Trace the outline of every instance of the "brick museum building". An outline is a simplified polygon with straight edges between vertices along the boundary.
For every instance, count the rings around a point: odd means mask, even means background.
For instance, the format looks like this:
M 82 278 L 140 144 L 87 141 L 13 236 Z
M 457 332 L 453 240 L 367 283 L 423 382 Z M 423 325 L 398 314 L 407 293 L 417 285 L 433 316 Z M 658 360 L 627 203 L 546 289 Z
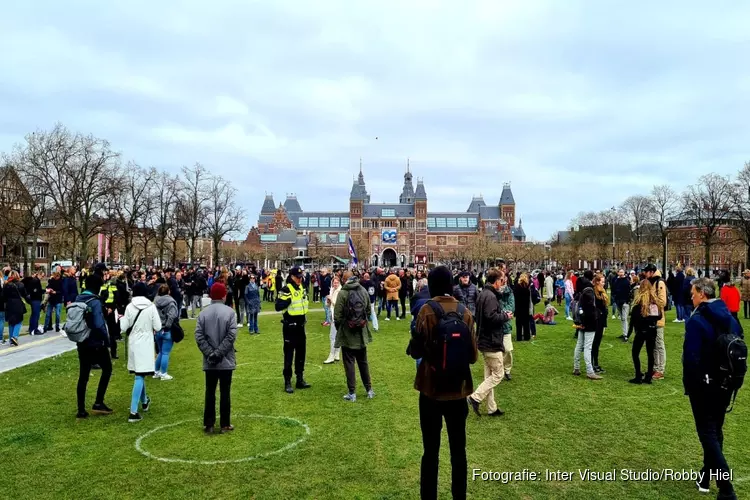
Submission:
M 248 235 L 246 243 L 252 245 L 284 247 L 286 258 L 305 259 L 322 246 L 328 247 L 330 254 L 343 258 L 347 257 L 347 232 L 357 243 L 360 262 L 367 265 L 389 267 L 414 267 L 436 262 L 436 256 L 449 254 L 452 249 L 469 246 L 476 238 L 487 238 L 500 242 L 525 242 L 525 236 L 520 219 L 517 226 L 515 202 L 509 183 L 504 183 L 498 203 L 488 205 L 481 196 L 472 198 L 465 212 L 441 212 L 428 210 L 428 195 L 423 181 L 418 179 L 415 188 L 412 174 L 407 166 L 398 203 L 371 203 L 361 168 L 357 179 L 353 183 L 350 194 L 348 210 L 340 211 L 312 212 L 303 209 L 296 195 L 288 195 L 283 204 L 276 205 L 272 195 L 266 195 L 257 224 Z

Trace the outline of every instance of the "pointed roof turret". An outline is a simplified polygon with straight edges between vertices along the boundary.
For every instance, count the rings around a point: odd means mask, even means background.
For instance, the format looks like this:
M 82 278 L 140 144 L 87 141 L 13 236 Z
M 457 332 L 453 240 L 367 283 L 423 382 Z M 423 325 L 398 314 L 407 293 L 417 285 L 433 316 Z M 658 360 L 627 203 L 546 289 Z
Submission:
M 474 213 L 478 213 L 480 210 L 480 208 L 486 206 L 486 204 L 481 194 L 479 197 L 473 197 L 471 202 L 466 212 Z
M 407 158 L 407 163 L 406 172 L 404 175 L 404 184 L 401 195 L 399 199 L 401 204 L 406 204 L 413 203 L 415 196 L 414 188 L 412 182 L 413 177 L 410 171 L 409 160 Z
M 427 197 L 424 185 L 422 180 L 420 178 L 417 183 L 417 186 L 415 194 L 415 200 L 427 200 Z
M 509 182 L 504 183 L 502 192 L 500 198 L 499 205 L 515 205 L 514 197 L 511 190 L 511 186 Z
M 364 203 L 369 203 L 370 197 L 366 190 L 362 167 L 362 161 L 360 157 L 360 171 L 357 180 L 353 180 L 352 188 L 350 194 L 350 201 L 360 200 L 366 202 Z
M 284 203 L 284 207 L 287 212 L 302 212 L 302 209 L 299 203 L 295 194 L 287 194 L 286 200 Z
M 276 209 L 272 194 L 266 194 L 264 202 L 261 211 L 261 215 L 272 215 Z

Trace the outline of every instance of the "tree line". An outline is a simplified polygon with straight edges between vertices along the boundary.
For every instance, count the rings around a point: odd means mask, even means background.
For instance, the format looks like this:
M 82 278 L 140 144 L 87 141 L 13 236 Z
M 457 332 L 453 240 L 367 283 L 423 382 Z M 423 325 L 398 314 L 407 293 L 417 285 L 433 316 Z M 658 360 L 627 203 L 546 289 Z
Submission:
M 37 256 L 37 240 L 52 220 L 55 226 L 50 248 L 83 264 L 94 258 L 92 239 L 100 233 L 111 240 L 117 239 L 122 245 L 122 264 L 135 264 L 134 255 L 138 249 L 145 261 L 152 255 L 162 263 L 177 263 L 177 241 L 184 241 L 187 247 L 187 260 L 192 263 L 196 258 L 196 244 L 199 239 L 209 239 L 212 243 L 213 262 L 219 262 L 222 240 L 232 233 L 243 231 L 246 227 L 244 210 L 236 204 L 237 191 L 229 182 L 199 163 L 183 167 L 178 175 L 152 167 L 144 167 L 133 161 L 124 162 L 122 153 L 115 150 L 107 140 L 71 130 L 58 123 L 52 129 L 36 131 L 28 134 L 8 152 L 2 154 L 2 189 L 0 193 L 0 234 L 8 251 L 23 254 L 6 256 L 19 259 L 28 267 L 27 240 L 32 244 L 31 255 Z

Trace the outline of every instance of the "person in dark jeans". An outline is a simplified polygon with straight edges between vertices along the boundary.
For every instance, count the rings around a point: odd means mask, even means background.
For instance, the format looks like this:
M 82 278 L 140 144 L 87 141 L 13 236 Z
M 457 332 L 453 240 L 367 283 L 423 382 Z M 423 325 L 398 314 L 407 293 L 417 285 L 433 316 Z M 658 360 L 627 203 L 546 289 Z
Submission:
M 707 278 L 699 278 L 691 283 L 691 299 L 695 312 L 687 319 L 683 349 L 683 381 L 685 392 L 689 397 L 697 433 L 703 449 L 703 462 L 702 475 L 696 485 L 700 492 L 708 493 L 711 481 L 715 479 L 719 490 L 718 500 L 737 498 L 730 480 L 721 475 L 731 471 L 723 452 L 724 435 L 723 428 L 726 412 L 731 400 L 731 393 L 720 386 L 723 382 L 716 373 L 714 347 L 719 333 L 730 332 L 739 336 L 743 335 L 741 326 L 731 315 L 725 303 L 720 300 L 714 300 L 716 293 L 715 282 Z
M 234 345 L 237 333 L 237 316 L 231 307 L 224 304 L 228 292 L 226 286 L 219 282 L 212 286 L 209 294 L 212 302 L 206 309 L 201 312 L 196 323 L 195 338 L 199 349 L 203 355 L 203 368 L 205 375 L 206 387 L 203 425 L 205 434 L 213 434 L 216 418 L 216 388 L 218 383 L 220 390 L 220 417 L 221 433 L 229 432 L 235 430 L 230 421 L 231 409 L 231 384 L 233 371 L 236 367 L 236 361 Z
M 605 373 L 605 371 L 599 364 L 599 356 L 600 346 L 603 339 L 603 333 L 607 326 L 607 318 L 609 310 L 609 297 L 604 287 L 605 279 L 603 275 L 597 274 L 593 280 L 595 300 L 595 306 L 599 312 L 595 334 L 592 346 L 592 363 L 596 373 Z
M 30 276 L 23 279 L 22 282 L 25 288 L 28 302 L 31 307 L 31 313 L 29 319 L 29 329 L 28 333 L 31 335 L 37 335 L 45 333 L 39 326 L 39 321 L 41 313 L 41 304 L 43 299 L 44 289 L 43 289 L 39 278 L 39 274 L 35 272 Z
M 399 290 L 399 299 L 401 306 L 401 318 L 405 320 L 406 312 L 406 300 L 407 296 L 411 296 L 410 290 L 412 287 L 411 285 L 410 287 L 411 279 L 402 268 L 399 272 L 399 279 L 401 283 L 401 287 Z
M 74 302 L 85 302 L 90 309 L 89 318 L 89 325 L 91 332 L 86 340 L 77 344 L 77 349 L 79 361 L 79 375 L 77 390 L 78 419 L 88 418 L 89 414 L 86 410 L 85 402 L 86 390 L 92 366 L 97 365 L 101 368 L 101 375 L 98 386 L 95 402 L 92 408 L 92 413 L 108 415 L 114 412 L 105 405 L 104 400 L 112 372 L 112 365 L 109 350 L 109 339 L 101 301 L 99 295 L 103 282 L 102 278 L 97 274 L 92 274 L 86 277 L 84 284 L 85 288 L 84 292 L 75 298 Z
M 531 337 L 530 329 L 532 317 L 531 313 L 531 309 L 533 305 L 531 296 L 530 281 L 528 276 L 525 272 L 518 279 L 514 288 L 515 308 L 514 314 L 516 322 L 516 333 L 518 342 L 525 341 L 529 341 Z
M 423 358 L 418 365 L 414 388 L 420 392 L 419 401 L 420 423 L 424 451 L 421 462 L 420 492 L 422 499 L 437 499 L 439 452 L 443 419 L 445 420 L 449 442 L 452 472 L 451 477 L 451 491 L 454 499 L 465 499 L 467 487 L 466 426 L 468 412 L 468 404 L 466 398 L 474 391 L 470 370 L 462 381 L 457 381 L 458 390 L 449 391 L 439 387 L 434 366 L 438 361 L 430 348 L 437 334 L 438 318 L 432 307 L 422 307 L 417 316 L 416 329 L 410 341 L 408 352 L 415 359 Z M 439 266 L 428 275 L 428 287 L 430 294 L 446 314 L 457 311 L 459 303 L 452 295 L 452 274 L 446 266 Z M 472 335 L 472 345 L 468 346 L 470 354 L 470 363 L 475 363 L 478 355 L 476 335 Z M 474 320 L 468 309 L 464 309 L 463 320 L 470 331 L 474 333 Z
M 637 292 L 634 299 L 630 322 L 636 333 L 632 349 L 632 357 L 636 376 L 628 382 L 635 384 L 651 384 L 654 367 L 654 352 L 656 340 L 656 325 L 661 316 L 658 309 L 656 292 L 650 281 L 644 280 Z M 648 367 L 645 375 L 641 372 L 640 353 L 645 342 L 647 351 Z

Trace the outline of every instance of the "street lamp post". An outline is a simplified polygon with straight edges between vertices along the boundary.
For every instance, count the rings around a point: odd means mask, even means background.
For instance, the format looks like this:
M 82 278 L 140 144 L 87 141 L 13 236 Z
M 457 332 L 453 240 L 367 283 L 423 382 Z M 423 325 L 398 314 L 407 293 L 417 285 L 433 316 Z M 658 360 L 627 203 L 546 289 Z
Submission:
M 614 206 L 611 208 L 612 212 L 612 262 L 610 267 L 614 267 L 615 259 L 615 217 L 616 209 Z

